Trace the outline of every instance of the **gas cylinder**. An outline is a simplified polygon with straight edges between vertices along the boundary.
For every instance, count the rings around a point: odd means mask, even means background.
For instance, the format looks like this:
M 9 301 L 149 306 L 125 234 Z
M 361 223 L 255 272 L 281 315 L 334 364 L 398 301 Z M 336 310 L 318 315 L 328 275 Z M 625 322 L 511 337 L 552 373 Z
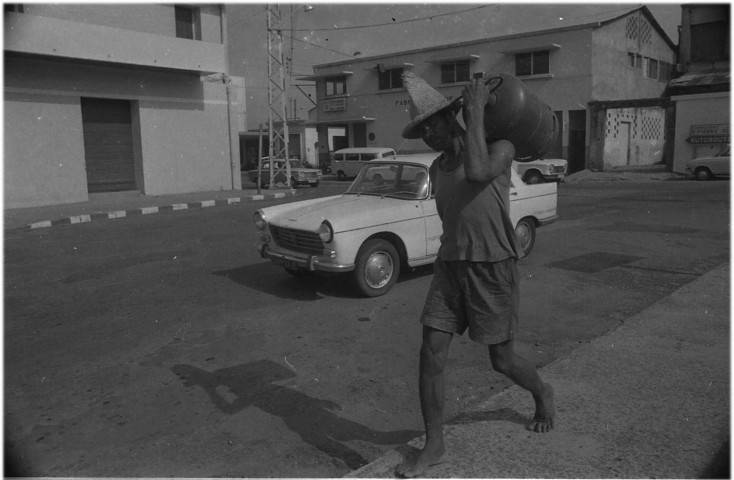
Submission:
M 510 140 L 515 148 L 516 161 L 526 162 L 541 158 L 552 148 L 559 131 L 559 127 L 557 119 L 551 108 L 520 80 L 516 77 L 503 73 L 485 75 L 485 81 L 490 91 L 490 97 L 484 112 L 484 119 L 487 143 L 502 139 Z

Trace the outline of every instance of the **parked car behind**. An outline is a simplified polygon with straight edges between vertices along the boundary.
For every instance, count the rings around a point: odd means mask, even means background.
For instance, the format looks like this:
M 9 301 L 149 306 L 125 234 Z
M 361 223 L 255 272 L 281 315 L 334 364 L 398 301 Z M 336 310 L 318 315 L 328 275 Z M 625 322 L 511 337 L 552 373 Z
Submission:
M 430 264 L 437 258 L 442 228 L 429 175 L 429 168 L 437 153 L 398 156 L 368 162 L 344 194 L 269 207 L 258 210 L 254 216 L 255 225 L 261 232 L 259 250 L 260 255 L 293 274 L 309 271 L 335 273 L 350 272 L 351 280 L 361 294 L 371 297 L 385 294 L 392 288 L 402 268 Z M 510 214 L 523 255 L 528 255 L 534 247 L 537 226 L 548 224 L 556 220 L 557 187 L 555 183 L 526 185 L 512 168 L 512 180 Z
M 353 148 L 340 149 L 334 152 L 331 164 L 331 173 L 337 175 L 340 180 L 344 180 L 354 177 L 358 174 L 365 162 L 381 158 L 395 156 L 396 154 L 395 150 L 391 148 L 382 148 L 359 147 Z
M 693 174 L 696 180 L 704 181 L 716 177 L 730 177 L 730 145 L 726 145 L 713 155 L 700 157 L 688 161 L 686 167 L 687 172 Z
M 528 162 L 513 162 L 514 167 L 524 182 L 530 184 L 536 184 L 551 181 L 559 181 L 567 174 L 568 162 L 564 159 L 540 159 Z
M 291 186 L 296 187 L 302 185 L 309 185 L 312 187 L 318 187 L 322 172 L 318 169 L 305 166 L 303 160 L 289 160 L 291 176 Z M 270 161 L 268 157 L 264 157 L 261 162 L 261 187 L 267 187 L 270 183 Z M 275 183 L 286 184 L 286 171 L 283 170 L 276 173 L 274 179 Z M 247 171 L 248 178 L 251 182 L 257 184 L 258 176 L 258 169 Z M 274 165 L 274 169 L 278 169 L 284 166 L 284 159 L 276 159 Z

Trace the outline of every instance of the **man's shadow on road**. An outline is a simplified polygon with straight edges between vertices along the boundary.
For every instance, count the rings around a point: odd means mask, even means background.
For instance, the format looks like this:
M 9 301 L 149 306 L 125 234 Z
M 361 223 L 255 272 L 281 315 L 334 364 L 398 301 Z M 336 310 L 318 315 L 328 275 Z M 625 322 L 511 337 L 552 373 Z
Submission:
M 253 362 L 209 372 L 190 365 L 175 365 L 172 369 L 173 373 L 180 377 L 187 387 L 198 386 L 204 389 L 217 407 L 224 413 L 234 414 L 250 406 L 255 406 L 272 415 L 282 418 L 286 425 L 306 442 L 330 456 L 341 460 L 353 471 L 369 462 L 342 442 L 353 440 L 360 440 L 382 445 L 403 444 L 424 432 L 409 430 L 389 432 L 375 431 L 363 425 L 338 416 L 330 410 L 340 407 L 332 401 L 314 398 L 296 390 L 273 383 L 297 376 L 289 369 L 267 359 Z

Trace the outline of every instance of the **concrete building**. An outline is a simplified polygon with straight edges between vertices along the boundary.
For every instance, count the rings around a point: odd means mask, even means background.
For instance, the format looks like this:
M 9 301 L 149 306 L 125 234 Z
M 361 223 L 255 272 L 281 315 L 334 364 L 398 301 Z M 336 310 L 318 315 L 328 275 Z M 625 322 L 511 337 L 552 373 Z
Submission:
M 730 143 L 730 120 L 731 110 L 730 87 L 730 4 L 687 4 L 682 6 L 679 64 L 678 68 L 682 75 L 671 82 L 669 92 L 671 100 L 675 105 L 675 140 L 673 166 L 673 172 L 684 173 L 686 162 L 693 158 L 710 155 Z
M 571 171 L 581 170 L 593 164 L 587 153 L 590 143 L 596 142 L 602 145 L 597 162 L 603 165 L 654 163 L 661 161 L 667 109 L 656 105 L 605 110 L 603 138 L 590 138 L 589 102 L 628 99 L 660 99 L 671 77 L 677 48 L 645 6 L 603 20 L 553 29 L 481 39 L 472 41 L 318 65 L 314 66 L 314 75 L 299 79 L 315 81 L 318 106 L 312 112 L 309 122 L 318 132 L 319 157 L 322 162 L 334 150 L 345 147 L 391 147 L 403 153 L 427 151 L 421 140 L 403 140 L 399 134 L 409 119 L 409 98 L 401 82 L 401 73 L 409 69 L 425 80 L 448 98 L 456 98 L 465 84 L 475 72 L 503 72 L 515 75 L 540 96 L 556 113 L 562 129 L 550 157 L 568 158 Z
M 5 208 L 12 208 L 87 201 L 89 193 L 134 190 L 153 195 L 240 188 L 238 132 L 244 129 L 244 80 L 228 78 L 226 16 L 225 7 L 214 4 L 61 4 L 4 5 L 4 105 L 5 119 L 4 142 Z

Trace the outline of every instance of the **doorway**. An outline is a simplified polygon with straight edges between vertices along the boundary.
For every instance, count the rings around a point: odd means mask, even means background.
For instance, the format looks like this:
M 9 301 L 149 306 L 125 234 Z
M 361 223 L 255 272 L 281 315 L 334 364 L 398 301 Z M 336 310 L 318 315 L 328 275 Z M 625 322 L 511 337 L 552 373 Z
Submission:
M 125 100 L 82 98 L 81 103 L 83 133 L 88 192 L 93 193 L 124 191 L 136 189 L 131 107 L 131 103 Z
M 569 110 L 569 117 L 568 164 L 569 174 L 584 170 L 586 167 L 586 110 Z

